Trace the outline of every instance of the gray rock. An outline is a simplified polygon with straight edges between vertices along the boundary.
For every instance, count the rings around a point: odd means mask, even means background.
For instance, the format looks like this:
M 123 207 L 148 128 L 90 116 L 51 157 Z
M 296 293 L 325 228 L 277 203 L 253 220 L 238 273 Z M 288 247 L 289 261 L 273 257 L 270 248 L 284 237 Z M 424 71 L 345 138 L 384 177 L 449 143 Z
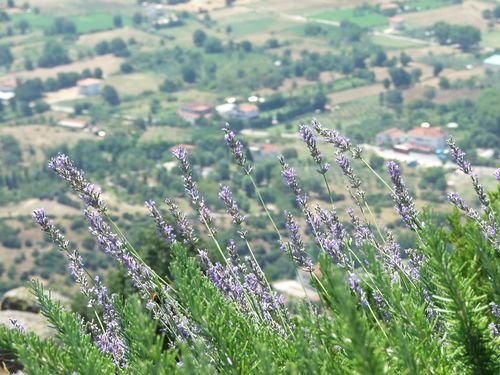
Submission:
M 0 310 L 13 310 L 30 312 L 34 313 L 38 313 L 40 310 L 35 298 L 27 287 L 20 287 L 11 290 L 5 293 L 4 296 L 0 302 Z M 65 306 L 69 306 L 70 302 L 68 298 L 56 292 L 51 292 L 50 294 L 52 301 L 58 301 L 61 305 Z
M 0 323 L 10 328 L 14 328 L 11 319 L 17 321 L 18 324 L 22 326 L 28 331 L 32 332 L 36 334 L 42 338 L 46 338 L 54 335 L 55 332 L 54 329 L 49 327 L 49 323 L 43 315 L 35 313 L 23 311 L 11 310 L 4 310 L 0 312 Z

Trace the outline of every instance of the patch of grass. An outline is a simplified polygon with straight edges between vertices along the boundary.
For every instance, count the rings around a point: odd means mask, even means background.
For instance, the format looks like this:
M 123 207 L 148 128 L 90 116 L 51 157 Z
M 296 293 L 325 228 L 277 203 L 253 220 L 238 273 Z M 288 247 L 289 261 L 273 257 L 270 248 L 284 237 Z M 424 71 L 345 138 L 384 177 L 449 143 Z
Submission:
M 456 4 L 456 1 L 450 0 L 413 0 L 415 1 L 411 1 L 408 5 L 408 11 L 417 11 L 428 10 L 447 6 L 452 4 Z
M 494 31 L 482 34 L 482 45 L 485 46 L 495 48 L 500 48 L 500 30 L 496 30 Z
M 19 13 L 17 14 L 12 14 L 11 18 L 14 24 L 17 24 L 19 21 L 24 20 L 28 22 L 31 28 L 39 29 L 43 29 L 48 28 L 52 25 L 53 21 L 52 17 L 43 14 L 23 13 Z
M 425 44 L 414 42 L 410 40 L 402 39 L 391 38 L 387 36 L 383 35 L 372 35 L 371 38 L 371 42 L 375 44 L 383 47 L 387 49 L 399 49 L 416 48 L 424 46 Z
M 335 21 L 341 22 L 342 21 L 349 21 L 358 25 L 362 27 L 370 28 L 387 24 L 387 18 L 380 14 L 373 11 L 367 10 L 362 10 L 351 8 L 347 8 L 345 9 L 340 9 L 328 11 L 323 12 L 312 15 L 312 19 L 319 19 Z
M 113 19 L 113 15 L 109 13 L 92 13 L 90 14 L 82 15 L 70 17 L 70 20 L 74 22 L 76 26 L 78 33 L 86 33 L 100 31 L 114 28 Z

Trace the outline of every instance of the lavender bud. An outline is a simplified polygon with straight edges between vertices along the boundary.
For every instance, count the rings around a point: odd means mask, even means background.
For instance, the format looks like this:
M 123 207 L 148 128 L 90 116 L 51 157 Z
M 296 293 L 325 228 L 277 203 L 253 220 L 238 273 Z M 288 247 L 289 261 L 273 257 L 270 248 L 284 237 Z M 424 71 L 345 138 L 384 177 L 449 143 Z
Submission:
M 389 161 L 386 165 L 389 174 L 393 185 L 394 192 L 392 196 L 396 204 L 395 207 L 397 212 L 408 227 L 414 230 L 416 229 L 417 212 L 412 198 L 404 182 L 401 177 L 399 166 L 393 161 Z

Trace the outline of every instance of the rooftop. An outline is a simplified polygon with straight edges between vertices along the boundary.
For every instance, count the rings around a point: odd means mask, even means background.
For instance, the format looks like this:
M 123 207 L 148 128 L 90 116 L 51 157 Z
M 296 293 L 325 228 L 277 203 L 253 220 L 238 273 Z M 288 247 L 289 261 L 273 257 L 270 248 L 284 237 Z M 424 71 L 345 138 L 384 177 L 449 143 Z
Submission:
M 446 136 L 446 132 L 443 129 L 439 128 L 432 128 L 434 127 L 426 128 L 419 127 L 411 130 L 406 133 L 410 136 L 416 136 L 431 137 L 435 138 L 442 137 Z
M 398 128 L 390 128 L 388 129 L 383 131 L 377 134 L 383 135 L 381 134 L 386 134 L 392 137 L 396 137 L 404 135 L 405 133 L 404 131 Z
M 498 55 L 493 55 L 484 60 L 484 64 L 495 65 L 500 66 L 500 54 L 496 54 Z
M 92 85 L 99 84 L 103 81 L 102 80 L 94 78 L 85 78 L 87 79 L 82 79 L 77 81 L 77 85 L 80 86 L 88 86 Z
M 389 22 L 392 23 L 400 23 L 404 22 L 404 19 L 403 18 L 398 16 L 394 16 L 394 17 L 389 18 Z
M 256 105 L 252 104 L 242 103 L 244 104 L 240 104 L 238 108 L 239 110 L 239 111 L 247 113 L 252 112 L 258 111 L 258 107 Z

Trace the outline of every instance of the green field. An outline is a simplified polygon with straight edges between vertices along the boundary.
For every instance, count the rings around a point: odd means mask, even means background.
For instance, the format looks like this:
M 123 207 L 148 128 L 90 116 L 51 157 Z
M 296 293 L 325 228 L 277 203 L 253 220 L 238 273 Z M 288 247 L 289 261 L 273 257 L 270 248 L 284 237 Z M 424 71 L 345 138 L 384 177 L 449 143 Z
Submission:
M 341 9 L 325 11 L 320 13 L 313 14 L 310 18 L 341 22 L 342 21 L 348 21 L 356 24 L 362 27 L 370 28 L 387 24 L 387 17 L 373 11 L 363 10 L 359 10 L 351 8 L 347 8 L 345 9 Z
M 82 34 L 92 32 L 100 31 L 114 28 L 113 19 L 113 14 L 100 12 L 98 13 L 92 13 L 81 15 L 67 17 L 70 21 L 74 22 L 78 33 Z M 13 21 L 16 23 L 22 20 L 27 21 L 30 25 L 31 28 L 47 29 L 51 27 L 55 18 L 49 15 L 41 14 L 23 13 L 25 14 L 16 14 L 12 16 Z M 131 24 L 131 20 L 129 18 L 123 17 L 123 22 L 124 26 Z
M 500 48 L 500 30 L 496 30 L 496 31 L 485 33 L 482 36 L 482 45 L 489 47 L 496 48 Z
M 22 14 L 15 14 L 11 16 L 12 20 L 16 25 L 19 21 L 24 20 L 28 22 L 31 28 L 41 28 L 45 29 L 51 26 L 53 22 L 53 17 L 42 14 L 24 13 Z
M 417 48 L 422 47 L 428 44 L 414 42 L 410 40 L 406 39 L 401 39 L 393 38 L 383 35 L 372 35 L 371 38 L 371 42 L 375 44 L 383 47 L 387 49 L 398 49 Z

